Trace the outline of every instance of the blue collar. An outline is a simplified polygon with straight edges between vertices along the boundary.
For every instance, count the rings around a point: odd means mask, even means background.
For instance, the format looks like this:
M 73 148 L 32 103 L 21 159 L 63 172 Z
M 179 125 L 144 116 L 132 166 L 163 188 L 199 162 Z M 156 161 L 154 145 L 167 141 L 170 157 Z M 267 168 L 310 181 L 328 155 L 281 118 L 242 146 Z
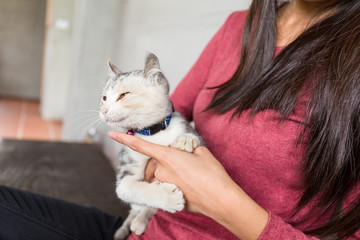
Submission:
M 167 128 L 168 127 L 173 116 L 174 110 L 175 112 L 173 105 L 172 107 L 172 111 L 164 120 L 159 123 L 153 125 L 149 127 L 144 128 L 139 130 L 137 129 L 132 129 L 127 131 L 127 134 L 132 135 L 134 135 L 135 132 L 140 134 L 143 135 L 153 135 Z

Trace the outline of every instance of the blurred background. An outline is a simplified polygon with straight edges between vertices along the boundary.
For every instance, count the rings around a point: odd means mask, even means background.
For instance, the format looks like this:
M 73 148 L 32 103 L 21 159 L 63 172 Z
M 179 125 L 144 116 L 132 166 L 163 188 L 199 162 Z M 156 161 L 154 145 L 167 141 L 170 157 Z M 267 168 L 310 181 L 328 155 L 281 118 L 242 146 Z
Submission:
M 170 83 L 172 91 L 194 63 L 206 44 L 224 22 L 227 17 L 232 11 L 246 9 L 250 6 L 250 0 L 89 0 L 0 0 L 0 138 L 28 140 L 80 142 L 95 143 L 102 147 L 106 156 L 112 160 L 116 158 L 119 146 L 106 137 L 107 130 L 105 125 L 100 123 L 98 117 L 98 105 L 103 85 L 107 79 L 107 61 L 110 60 L 123 71 L 142 69 L 147 50 L 159 56 L 161 66 Z

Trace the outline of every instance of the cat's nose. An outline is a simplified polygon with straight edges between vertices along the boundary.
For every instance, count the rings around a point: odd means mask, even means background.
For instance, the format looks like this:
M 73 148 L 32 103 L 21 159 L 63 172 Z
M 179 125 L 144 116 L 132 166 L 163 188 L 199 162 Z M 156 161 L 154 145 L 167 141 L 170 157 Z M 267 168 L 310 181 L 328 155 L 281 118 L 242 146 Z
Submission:
M 103 115 L 106 115 L 108 113 L 108 109 L 102 109 L 101 111 Z

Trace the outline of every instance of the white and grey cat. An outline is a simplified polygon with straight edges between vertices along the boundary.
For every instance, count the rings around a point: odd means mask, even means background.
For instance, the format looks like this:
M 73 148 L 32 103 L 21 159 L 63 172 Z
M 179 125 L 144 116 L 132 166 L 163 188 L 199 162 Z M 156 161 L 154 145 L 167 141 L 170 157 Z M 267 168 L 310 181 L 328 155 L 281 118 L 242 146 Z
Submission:
M 160 68 L 158 58 L 150 52 L 146 58 L 144 70 L 139 70 L 123 73 L 114 65 L 109 62 L 112 75 L 105 85 L 100 105 L 100 118 L 115 129 L 124 131 L 150 142 L 167 146 L 171 145 L 185 151 L 192 152 L 197 146 L 202 144 L 202 140 L 178 112 L 174 112 L 172 103 L 169 99 L 169 85 Z M 130 213 L 122 225 L 115 234 L 115 239 L 125 239 L 131 231 L 138 235 L 143 234 L 152 215 L 156 213 L 158 208 L 173 213 L 184 209 L 185 201 L 181 190 L 176 185 L 157 181 L 150 183 L 144 181 L 144 170 L 148 161 L 149 157 L 136 152 L 124 146 L 119 158 L 119 167 L 117 176 L 116 193 L 120 199 L 131 204 Z

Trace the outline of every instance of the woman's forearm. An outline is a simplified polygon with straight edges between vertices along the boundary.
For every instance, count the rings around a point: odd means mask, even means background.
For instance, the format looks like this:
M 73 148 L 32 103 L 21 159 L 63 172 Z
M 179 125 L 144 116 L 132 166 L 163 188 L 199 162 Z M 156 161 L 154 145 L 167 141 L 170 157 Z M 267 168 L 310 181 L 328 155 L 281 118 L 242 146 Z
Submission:
M 251 199 L 239 186 L 234 183 L 227 185 L 221 192 L 218 192 L 219 199 L 218 197 L 219 204 L 217 209 L 210 209 L 205 212 L 204 213 L 229 230 L 238 237 L 243 240 L 258 239 L 267 224 L 269 216 L 268 212 Z

